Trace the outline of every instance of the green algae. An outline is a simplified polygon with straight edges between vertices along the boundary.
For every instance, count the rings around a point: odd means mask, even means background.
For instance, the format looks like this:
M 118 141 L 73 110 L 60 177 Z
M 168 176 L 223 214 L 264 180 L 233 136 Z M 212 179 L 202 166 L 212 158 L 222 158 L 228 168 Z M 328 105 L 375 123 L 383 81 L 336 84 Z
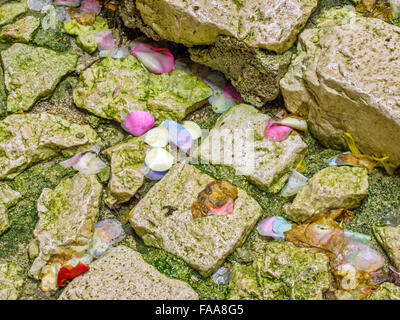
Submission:
M 63 52 L 67 51 L 71 49 L 71 37 L 67 35 L 63 32 L 63 25 L 58 19 L 54 28 L 50 28 L 46 29 L 40 28 L 36 33 L 33 39 L 33 43 L 38 46 L 45 47 L 59 52 Z
M 43 188 L 55 188 L 63 178 L 72 176 L 75 172 L 72 168 L 64 168 L 57 164 L 46 167 L 34 167 L 24 172 L 8 183 L 10 187 L 19 192 L 22 200 L 9 210 L 8 215 L 11 228 L 4 234 L 0 238 L 0 259 L 15 260 L 13 259 L 25 261 L 26 267 L 27 251 L 27 246 L 33 238 L 33 230 L 38 219 L 37 215 L 36 202 L 40 195 Z

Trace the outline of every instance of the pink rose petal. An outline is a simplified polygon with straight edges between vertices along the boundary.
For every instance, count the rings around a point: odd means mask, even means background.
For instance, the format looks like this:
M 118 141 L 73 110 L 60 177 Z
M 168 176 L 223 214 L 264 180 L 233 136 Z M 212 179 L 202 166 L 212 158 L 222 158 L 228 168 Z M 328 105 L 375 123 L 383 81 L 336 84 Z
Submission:
M 227 203 L 221 207 L 219 208 L 210 208 L 209 210 L 213 215 L 220 216 L 225 216 L 231 214 L 233 211 L 234 206 L 234 202 L 233 199 L 229 199 Z
M 229 84 L 226 85 L 223 90 L 223 95 L 227 98 L 232 100 L 236 103 L 240 103 L 243 102 L 243 99 L 241 95 L 233 85 L 229 83 Z
M 87 13 L 93 13 L 97 15 L 99 14 L 101 10 L 101 6 L 98 0 L 82 0 L 81 7 L 80 5 L 80 10 Z
M 101 30 L 103 31 L 99 31 L 95 36 L 96 41 L 98 45 L 98 47 L 100 51 L 105 50 L 110 50 L 114 49 L 116 45 L 115 40 L 110 30 Z
M 147 44 L 140 44 L 134 48 L 130 53 L 137 58 L 150 72 L 157 74 L 167 73 L 172 71 L 174 67 L 174 57 L 168 48 L 158 48 L 151 46 Z
M 275 238 L 280 238 L 280 235 L 275 233 L 273 230 L 273 223 L 279 219 L 276 217 L 270 217 L 266 219 L 265 219 L 261 222 L 257 228 L 258 233 L 263 236 L 267 236 Z
M 80 160 L 84 154 L 85 153 L 79 153 L 77 154 L 71 158 L 66 160 L 62 162 L 60 162 L 60 165 L 64 167 L 71 167 L 77 164 Z
M 147 112 L 143 111 L 135 111 L 131 113 L 130 113 L 122 124 L 122 126 L 126 131 L 135 136 L 141 136 L 152 128 L 153 128 L 155 121 L 153 115 Z
M 288 126 L 276 124 L 274 120 L 270 119 L 269 119 L 264 133 L 264 137 L 271 141 L 278 142 L 285 140 L 289 135 L 292 130 L 292 128 L 288 127 Z

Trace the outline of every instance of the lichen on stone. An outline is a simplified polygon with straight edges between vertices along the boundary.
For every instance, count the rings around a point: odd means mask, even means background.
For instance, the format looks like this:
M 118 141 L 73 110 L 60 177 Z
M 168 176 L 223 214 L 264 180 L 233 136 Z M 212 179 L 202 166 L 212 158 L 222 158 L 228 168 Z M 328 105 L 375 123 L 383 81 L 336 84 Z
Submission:
M 34 32 L 36 31 L 40 24 L 40 19 L 36 17 L 32 16 L 27 16 L 13 23 L 3 27 L 0 32 L 0 40 L 12 42 L 17 42 L 28 43 L 32 38 Z
M 7 24 L 11 22 L 18 16 L 24 13 L 28 10 L 27 1 L 25 0 L 21 0 L 23 1 L 16 1 L 10 2 L 5 4 L 0 7 L 0 26 Z
M 20 295 L 25 282 L 26 277 L 24 269 L 17 265 L 10 263 L 5 264 L 0 264 L 0 300 L 16 300 Z

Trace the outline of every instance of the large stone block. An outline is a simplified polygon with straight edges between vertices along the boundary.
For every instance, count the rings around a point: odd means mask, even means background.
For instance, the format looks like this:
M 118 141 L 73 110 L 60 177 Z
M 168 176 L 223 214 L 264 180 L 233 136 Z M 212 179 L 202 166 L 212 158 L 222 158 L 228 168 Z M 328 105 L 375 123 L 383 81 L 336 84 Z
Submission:
M 375 226 L 372 228 L 375 237 L 384 250 L 388 256 L 393 265 L 400 271 L 400 226 L 385 226 L 381 227 Z
M 102 143 L 94 130 L 89 125 L 79 125 L 60 117 L 45 113 L 35 114 L 11 115 L 0 122 L 0 179 L 13 178 L 27 168 L 37 163 L 52 159 L 57 155 L 62 153 L 68 156 L 72 156 L 77 152 L 90 150 L 92 145 Z
M 294 200 L 287 210 L 287 213 L 290 219 L 296 222 L 301 223 L 313 216 L 318 215 L 326 215 L 333 209 L 343 208 L 350 209 L 354 209 L 360 206 L 362 201 L 368 192 L 368 176 L 366 168 L 341 166 L 343 167 L 333 166 L 324 169 L 315 174 L 301 190 L 297 194 Z
M 220 164 L 232 166 L 236 169 L 236 174 L 243 175 L 251 182 L 266 191 L 276 193 L 281 189 L 289 177 L 292 171 L 304 157 L 308 146 L 304 143 L 299 135 L 291 135 L 283 141 L 279 142 L 274 142 L 264 138 L 264 133 L 269 117 L 250 105 L 240 104 L 233 107 L 219 118 L 216 124 L 207 137 L 193 154 L 193 157 L 199 157 L 202 162 L 208 162 L 212 164 Z
M 182 281 L 168 278 L 160 273 L 152 266 L 146 263 L 138 252 L 125 246 L 121 245 L 113 248 L 103 257 L 90 264 L 90 270 L 83 275 L 74 279 L 67 287 L 60 296 L 58 300 L 194 300 L 198 299 L 198 295 L 189 285 Z
M 354 12 L 343 9 L 330 9 L 319 19 L 315 27 L 303 31 L 299 38 L 298 53 L 285 77 L 281 81 L 281 87 L 286 106 L 289 111 L 302 114 L 307 117 L 311 132 L 324 145 L 335 149 L 347 147 L 342 133 L 350 132 L 361 152 L 378 157 L 389 156 L 389 162 L 396 166 L 400 166 L 400 92 L 399 88 L 400 78 L 400 28 L 377 19 L 363 17 Z
M 197 196 L 209 183 L 216 180 L 202 173 L 193 166 L 181 163 L 172 167 L 166 176 L 152 188 L 133 210 L 130 222 L 138 235 L 144 240 L 145 244 L 161 248 L 181 258 L 202 275 L 207 276 L 214 272 L 235 249 L 243 243 L 261 215 L 262 209 L 254 199 L 248 196 L 245 191 L 238 189 L 238 197 L 235 201 L 233 213 L 223 216 L 208 216 L 200 218 L 192 218 L 191 207 Z
M 212 90 L 204 83 L 196 77 L 181 70 L 176 70 L 169 73 L 156 75 L 147 71 L 136 58 L 131 55 L 123 59 L 114 59 L 110 57 L 94 64 L 82 73 L 73 94 L 74 101 L 78 107 L 86 110 L 100 117 L 111 119 L 121 122 L 131 111 L 142 110 L 152 113 L 158 123 L 166 119 L 181 120 L 188 114 L 203 105 L 207 98 L 212 95 Z
M 162 38 L 189 46 L 200 45 L 208 45 L 214 43 L 218 35 L 228 35 L 242 40 L 251 47 L 259 47 L 280 53 L 285 51 L 291 47 L 300 31 L 317 5 L 317 0 L 248 0 L 242 1 L 220 0 L 136 0 L 136 7 L 130 4 L 124 7 L 133 11 L 130 15 L 125 12 L 122 16 L 126 24 L 143 27 L 143 22 Z M 136 17 L 139 12 L 140 20 Z
M 6 50 L 0 52 L 4 68 L 4 77 L 7 93 L 7 112 L 14 113 L 20 110 L 28 110 L 40 99 L 49 97 L 63 76 L 75 70 L 78 57 L 74 54 L 68 53 L 59 53 L 48 49 L 17 43 Z
M 9 224 L 7 213 L 7 209 L 16 204 L 18 200 L 19 200 L 21 196 L 19 192 L 15 191 L 8 186 L 8 185 L 4 183 L 0 185 L 0 235 L 9 229 L 10 225 Z
M 13 264 L 9 264 L 0 264 L 0 300 L 16 300 L 20 295 L 26 280 L 25 270 L 21 267 L 17 265 Z
M 98 181 L 95 175 L 77 173 L 74 177 L 62 180 L 58 186 L 53 190 L 44 188 L 37 202 L 37 207 L 39 219 L 34 231 L 34 236 L 39 245 L 39 255 L 32 264 L 29 274 L 36 279 L 41 279 L 43 269 L 47 264 L 52 263 L 54 258 L 65 258 L 77 256 L 83 256 L 90 243 L 99 214 L 100 203 L 102 192 L 102 186 Z

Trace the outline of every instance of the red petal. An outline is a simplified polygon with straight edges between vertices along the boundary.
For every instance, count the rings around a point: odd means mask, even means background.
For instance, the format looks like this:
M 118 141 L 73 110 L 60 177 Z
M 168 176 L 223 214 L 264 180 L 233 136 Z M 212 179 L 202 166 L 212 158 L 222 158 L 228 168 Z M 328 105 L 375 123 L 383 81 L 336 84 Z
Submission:
M 80 262 L 74 267 L 68 265 L 61 268 L 58 274 L 57 281 L 58 286 L 61 287 L 65 287 L 68 281 L 66 280 L 71 280 L 80 275 L 88 271 L 89 267 Z

